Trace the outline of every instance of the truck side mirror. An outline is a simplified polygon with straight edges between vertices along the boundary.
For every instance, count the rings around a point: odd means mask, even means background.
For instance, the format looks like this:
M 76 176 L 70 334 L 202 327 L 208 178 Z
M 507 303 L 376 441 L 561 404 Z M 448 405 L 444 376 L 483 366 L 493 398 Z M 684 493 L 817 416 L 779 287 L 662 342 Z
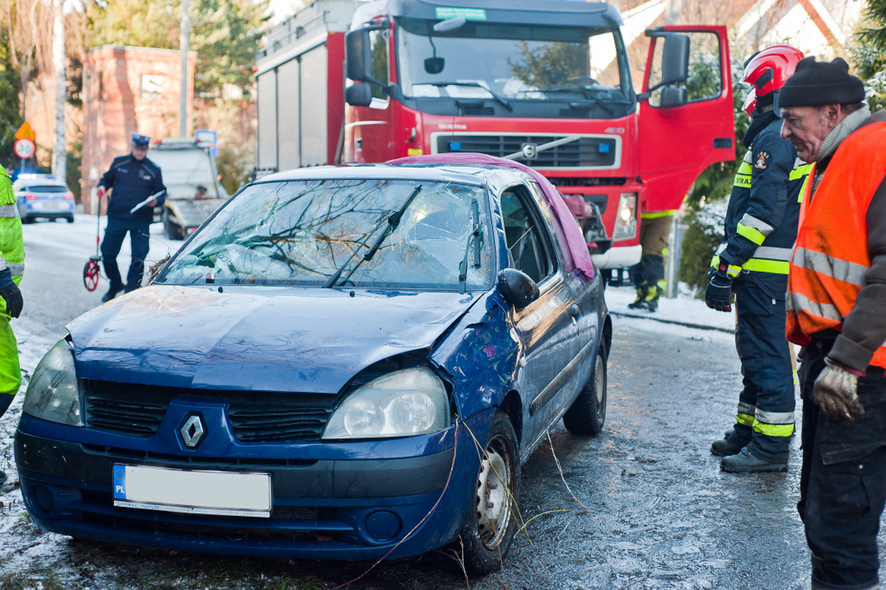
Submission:
M 667 34 L 665 37 L 665 42 L 662 60 L 662 78 L 660 82 L 663 85 L 684 82 L 688 77 L 688 70 L 690 43 L 689 35 L 675 34 Z
M 518 309 L 524 308 L 538 298 L 540 293 L 536 283 L 527 275 L 521 271 L 513 268 L 505 268 L 498 273 L 497 278 L 498 288 L 504 298 L 509 304 L 513 305 Z
M 370 105 L 372 98 L 372 90 L 370 84 L 366 83 L 359 83 L 347 87 L 345 93 L 345 100 L 349 105 L 359 107 L 365 107 Z
M 672 108 L 681 107 L 687 104 L 687 91 L 685 87 L 667 86 L 661 89 L 660 102 L 660 107 L 665 108 Z
M 371 62 L 369 31 L 365 29 L 350 30 L 346 35 L 346 61 L 347 77 L 355 81 L 366 81 L 370 80 Z

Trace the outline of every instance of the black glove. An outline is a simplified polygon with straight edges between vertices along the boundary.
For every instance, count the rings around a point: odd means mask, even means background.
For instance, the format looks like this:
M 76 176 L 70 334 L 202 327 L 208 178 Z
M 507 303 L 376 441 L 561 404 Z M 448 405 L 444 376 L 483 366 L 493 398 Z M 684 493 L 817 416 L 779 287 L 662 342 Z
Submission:
M 0 295 L 5 300 L 7 313 L 14 318 L 18 318 L 23 308 L 23 300 L 21 292 L 19 288 L 12 279 L 11 271 L 8 267 L 0 271 Z
M 713 275 L 705 291 L 705 302 L 708 307 L 720 311 L 727 312 L 731 311 L 731 279 L 724 273 L 717 271 Z

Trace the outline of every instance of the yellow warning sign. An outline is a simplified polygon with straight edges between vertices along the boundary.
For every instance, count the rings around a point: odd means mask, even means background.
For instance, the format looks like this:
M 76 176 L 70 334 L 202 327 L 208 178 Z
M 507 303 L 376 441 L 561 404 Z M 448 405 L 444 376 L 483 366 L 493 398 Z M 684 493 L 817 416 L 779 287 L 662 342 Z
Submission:
M 25 121 L 18 130 L 15 135 L 15 139 L 27 139 L 32 141 L 36 141 L 36 137 L 30 125 Z

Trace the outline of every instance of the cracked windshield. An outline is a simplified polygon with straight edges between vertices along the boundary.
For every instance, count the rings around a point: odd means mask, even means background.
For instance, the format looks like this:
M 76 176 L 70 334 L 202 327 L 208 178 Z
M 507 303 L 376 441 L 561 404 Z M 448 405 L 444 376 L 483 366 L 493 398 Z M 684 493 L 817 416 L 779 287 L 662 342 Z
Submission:
M 509 100 L 556 101 L 586 101 L 625 102 L 630 94 L 630 81 L 625 65 L 619 62 L 617 40 L 610 30 L 600 29 L 499 25 L 468 21 L 449 32 L 438 32 L 433 29 L 433 20 L 399 19 L 401 24 L 398 49 L 401 81 L 404 94 L 414 97 L 495 98 Z
M 488 216 L 484 189 L 462 184 L 377 179 L 361 180 L 307 180 L 261 183 L 249 187 L 231 201 L 176 256 L 155 282 L 165 284 L 239 284 L 331 286 L 404 289 L 465 290 L 487 288 L 491 280 L 492 259 L 487 234 Z

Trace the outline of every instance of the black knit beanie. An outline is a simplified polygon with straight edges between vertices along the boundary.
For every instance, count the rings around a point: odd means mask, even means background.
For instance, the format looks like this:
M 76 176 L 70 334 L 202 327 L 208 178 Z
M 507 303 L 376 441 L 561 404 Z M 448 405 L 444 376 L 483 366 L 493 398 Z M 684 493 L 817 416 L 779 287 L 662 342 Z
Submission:
M 839 57 L 830 62 L 817 62 L 813 55 L 798 61 L 794 74 L 786 80 L 779 93 L 778 100 L 778 107 L 811 106 L 830 104 L 848 104 L 862 102 L 865 97 L 864 86 L 860 79 L 850 74 L 847 62 Z

